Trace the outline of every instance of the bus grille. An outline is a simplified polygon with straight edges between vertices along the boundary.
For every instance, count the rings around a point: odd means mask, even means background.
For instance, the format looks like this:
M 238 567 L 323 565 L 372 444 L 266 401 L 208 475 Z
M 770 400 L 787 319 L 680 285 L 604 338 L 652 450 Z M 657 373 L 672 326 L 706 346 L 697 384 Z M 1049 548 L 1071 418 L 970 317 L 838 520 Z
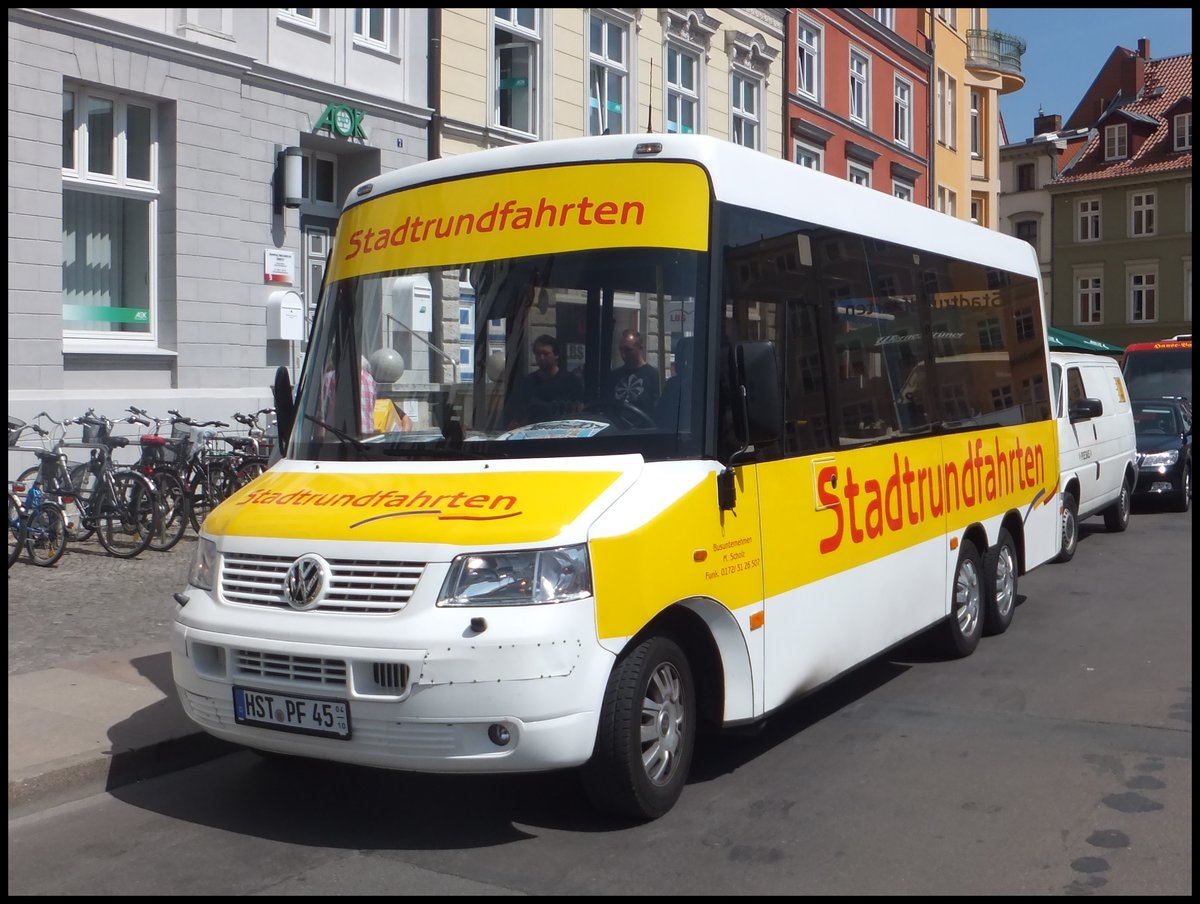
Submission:
M 262 652 L 247 650 L 234 650 L 234 670 L 237 675 L 299 682 L 328 687 L 346 688 L 347 664 L 341 660 L 296 656 L 288 654 Z
M 401 611 L 407 603 L 424 569 L 424 563 L 389 562 L 346 559 L 329 559 L 331 579 L 322 602 L 313 611 L 364 614 L 391 614 Z M 293 556 L 246 555 L 234 553 L 225 556 L 221 567 L 221 592 L 226 601 L 241 604 L 291 609 L 283 591 L 286 573 L 295 560 Z

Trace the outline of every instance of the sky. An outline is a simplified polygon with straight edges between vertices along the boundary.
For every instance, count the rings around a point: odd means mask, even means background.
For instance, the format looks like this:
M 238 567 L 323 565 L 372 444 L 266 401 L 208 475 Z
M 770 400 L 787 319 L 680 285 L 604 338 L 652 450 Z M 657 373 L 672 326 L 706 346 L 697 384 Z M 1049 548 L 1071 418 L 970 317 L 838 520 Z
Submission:
M 1151 60 L 1191 52 L 1192 10 L 1186 8 L 1114 9 L 994 8 L 988 8 L 988 29 L 1016 36 L 1026 42 L 1026 50 L 1021 60 L 1024 88 L 999 98 L 1009 143 L 1017 143 L 1033 135 L 1033 121 L 1041 109 L 1046 115 L 1059 113 L 1066 122 L 1116 46 L 1136 51 L 1139 38 L 1149 38 Z

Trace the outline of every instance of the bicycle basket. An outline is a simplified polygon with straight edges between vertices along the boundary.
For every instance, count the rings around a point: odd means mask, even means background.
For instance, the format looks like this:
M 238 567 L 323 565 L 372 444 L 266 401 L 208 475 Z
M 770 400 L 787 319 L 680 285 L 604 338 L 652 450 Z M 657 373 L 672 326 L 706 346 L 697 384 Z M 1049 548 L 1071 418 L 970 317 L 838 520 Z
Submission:
M 21 429 L 26 426 L 25 422 L 10 416 L 8 417 L 8 446 L 12 447 L 18 443 Z
M 97 425 L 86 424 L 83 426 L 82 441 L 85 443 L 98 443 L 101 439 L 109 437 L 109 432 L 107 427 L 104 423 Z

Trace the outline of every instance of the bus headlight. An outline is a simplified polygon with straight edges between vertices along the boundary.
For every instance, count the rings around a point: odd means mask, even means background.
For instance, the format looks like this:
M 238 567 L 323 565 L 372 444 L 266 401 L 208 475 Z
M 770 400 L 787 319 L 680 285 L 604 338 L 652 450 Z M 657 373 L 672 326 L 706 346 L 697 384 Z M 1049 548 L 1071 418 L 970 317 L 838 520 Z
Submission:
M 201 537 L 198 542 L 194 559 L 188 577 L 188 583 L 197 588 L 212 591 L 217 557 L 216 545 L 213 540 Z
M 586 544 L 542 550 L 460 555 L 454 559 L 437 604 L 441 606 L 494 606 L 550 604 L 585 598 L 591 595 L 590 565 Z

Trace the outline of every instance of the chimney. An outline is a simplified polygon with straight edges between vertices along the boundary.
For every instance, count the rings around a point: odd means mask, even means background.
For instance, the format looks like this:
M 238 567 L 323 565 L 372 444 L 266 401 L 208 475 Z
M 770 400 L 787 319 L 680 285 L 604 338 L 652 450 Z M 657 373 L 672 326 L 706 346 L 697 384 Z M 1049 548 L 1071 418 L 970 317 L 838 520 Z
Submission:
M 1132 101 L 1140 95 L 1144 85 L 1144 74 L 1146 61 L 1140 54 L 1140 46 L 1146 40 L 1142 38 L 1139 42 L 1139 54 L 1124 57 L 1121 61 L 1120 78 L 1120 91 L 1122 103 L 1127 103 Z
M 1062 117 L 1058 114 L 1040 114 L 1034 118 L 1033 129 L 1034 136 L 1047 133 L 1060 131 L 1062 127 Z
M 1148 38 L 1140 38 L 1138 41 L 1138 56 L 1147 61 L 1150 60 L 1150 42 Z

